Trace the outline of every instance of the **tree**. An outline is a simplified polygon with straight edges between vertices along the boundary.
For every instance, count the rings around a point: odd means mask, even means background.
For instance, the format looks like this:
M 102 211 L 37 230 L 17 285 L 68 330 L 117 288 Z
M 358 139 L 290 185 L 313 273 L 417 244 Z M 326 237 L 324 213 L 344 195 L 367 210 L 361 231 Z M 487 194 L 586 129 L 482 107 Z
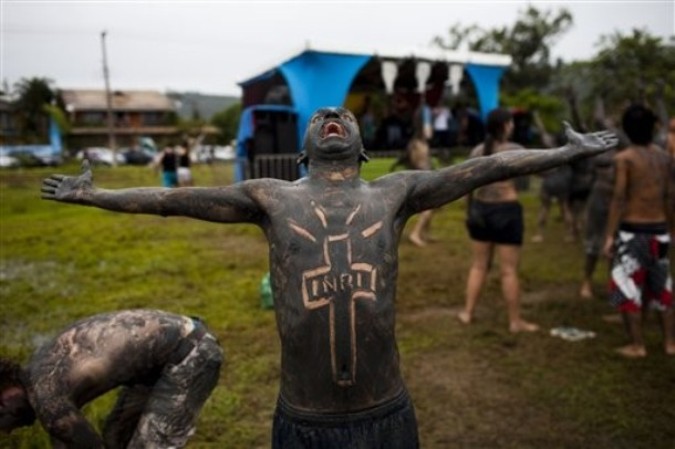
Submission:
M 547 90 L 553 94 L 556 98 L 563 100 L 560 104 L 564 104 L 562 118 L 571 121 L 574 127 L 581 130 L 588 130 L 594 126 L 594 122 L 591 118 L 593 111 L 593 102 L 586 100 L 592 97 L 591 74 L 590 62 L 586 61 L 577 61 L 567 64 L 559 63 L 553 73 Z
M 241 103 L 237 102 L 222 111 L 215 114 L 211 120 L 211 123 L 218 128 L 219 128 L 221 132 L 218 139 L 218 144 L 229 144 L 231 140 L 235 139 L 237 134 L 241 112 Z
M 513 27 L 504 27 L 485 30 L 476 25 L 464 26 L 458 23 L 450 28 L 447 40 L 439 36 L 434 37 L 433 43 L 445 49 L 456 50 L 465 44 L 470 51 L 505 53 L 510 55 L 513 61 L 503 78 L 502 87 L 504 91 L 512 93 L 523 88 L 541 89 L 546 87 L 554 70 L 550 58 L 550 49 L 558 38 L 568 30 L 573 23 L 572 14 L 566 9 L 562 8 L 556 13 L 549 11 L 541 11 L 534 7 L 530 6 L 521 12 Z
M 675 38 L 667 43 L 643 30 L 635 29 L 628 34 L 617 33 L 602 36 L 597 44 L 598 50 L 596 54 L 591 60 L 562 65 L 557 69 L 551 80 L 550 91 L 560 93 L 562 97 L 567 92 L 573 92 L 578 104 L 582 121 L 594 129 L 607 125 L 600 124 L 597 116 L 603 113 L 616 125 L 620 125 L 619 119 L 627 104 L 634 102 L 645 103 L 661 115 L 675 115 Z
M 663 43 L 662 38 L 652 36 L 645 30 L 633 29 L 630 35 L 624 35 L 619 32 L 601 37 L 599 44 L 600 49 L 590 64 L 590 81 L 592 94 L 603 98 L 608 110 L 622 109 L 627 101 L 647 103 L 656 108 L 657 96 L 663 95 L 662 101 L 671 107 L 670 114 L 675 113 L 673 106 L 675 102 L 675 38 L 671 37 L 670 44 Z
M 41 143 L 47 141 L 48 131 L 49 116 L 45 109 L 45 105 L 50 105 L 56 102 L 57 97 L 54 91 L 51 87 L 52 81 L 46 78 L 24 78 L 15 84 L 14 88 L 17 95 L 16 107 L 18 122 L 19 134 L 22 140 L 27 143 Z
M 549 132 L 555 134 L 559 133 L 562 129 L 561 122 L 563 118 L 562 114 L 565 109 L 565 104 L 559 97 L 542 95 L 533 89 L 523 89 L 513 94 L 506 94 L 502 95 L 502 103 L 506 106 L 517 108 L 524 108 L 530 111 L 537 112 L 541 118 L 544 128 Z

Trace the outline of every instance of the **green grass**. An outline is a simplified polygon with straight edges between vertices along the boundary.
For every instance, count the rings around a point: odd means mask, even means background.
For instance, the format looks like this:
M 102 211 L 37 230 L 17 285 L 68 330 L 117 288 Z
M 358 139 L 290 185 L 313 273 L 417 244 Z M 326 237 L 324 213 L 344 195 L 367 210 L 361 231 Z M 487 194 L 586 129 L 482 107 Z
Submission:
M 461 304 L 471 252 L 464 228 L 464 202 L 459 200 L 436 211 L 432 227 L 439 242 L 422 249 L 401 242 L 397 333 L 404 374 L 416 406 L 423 448 L 644 448 L 669 449 L 675 439 L 675 361 L 662 355 L 658 327 L 650 317 L 645 329 L 650 357 L 632 362 L 614 356 L 611 349 L 625 342 L 622 326 L 602 321 L 601 316 L 612 312 L 603 300 L 581 301 L 576 296 L 583 258 L 581 244 L 563 243 L 564 229 L 551 215 L 544 244 L 525 244 L 521 269 L 524 314 L 546 328 L 568 324 L 597 332 L 597 339 L 572 343 L 549 337 L 545 329 L 537 335 L 509 335 L 497 273 L 492 273 L 478 307 L 476 325 L 461 327 L 453 317 Z M 76 319 L 104 311 L 147 306 L 204 317 L 223 345 L 226 357 L 219 384 L 201 412 L 198 428 L 188 448 L 267 448 L 279 377 L 279 345 L 273 312 L 260 308 L 259 283 L 268 269 L 266 239 L 255 226 L 221 225 L 186 219 L 121 214 L 39 200 L 40 180 L 55 169 L 0 171 L 0 354 L 25 362 L 34 348 Z M 157 175 L 143 167 L 96 168 L 95 183 L 105 188 L 160 185 Z M 0 448 L 48 448 L 48 440 L 37 425 L 0 438 Z M 232 180 L 230 165 L 195 166 L 196 185 L 226 185 Z M 86 406 L 85 413 L 99 427 L 115 397 L 113 392 Z M 538 206 L 535 181 L 530 191 L 523 194 L 529 240 Z M 363 167 L 366 180 L 387 173 L 393 159 L 374 159 Z M 601 294 L 607 276 L 601 265 L 596 276 L 595 290 Z M 73 175 L 79 168 L 71 164 L 55 170 Z

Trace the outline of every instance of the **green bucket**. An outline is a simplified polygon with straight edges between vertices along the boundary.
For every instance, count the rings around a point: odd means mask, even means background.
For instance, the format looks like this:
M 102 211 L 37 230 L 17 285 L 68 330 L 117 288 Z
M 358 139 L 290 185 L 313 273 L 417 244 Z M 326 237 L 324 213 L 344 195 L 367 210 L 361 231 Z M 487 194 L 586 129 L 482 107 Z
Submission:
M 272 291 L 270 280 L 270 274 L 268 271 L 262 278 L 260 286 L 261 306 L 264 309 L 272 309 L 274 306 Z

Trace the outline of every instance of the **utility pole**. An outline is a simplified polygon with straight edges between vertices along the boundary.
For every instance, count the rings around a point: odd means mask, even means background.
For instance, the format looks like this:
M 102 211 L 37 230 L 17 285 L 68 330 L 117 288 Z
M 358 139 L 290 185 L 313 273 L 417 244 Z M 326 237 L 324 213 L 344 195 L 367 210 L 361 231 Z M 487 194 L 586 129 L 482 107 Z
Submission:
M 103 71 L 105 82 L 105 88 L 107 112 L 107 124 L 109 140 L 109 146 L 113 154 L 113 166 L 117 166 L 117 152 L 114 128 L 114 124 L 112 106 L 112 99 L 109 80 L 109 73 L 107 59 L 106 45 L 105 40 L 107 32 L 103 31 L 101 34 L 101 40 L 103 60 Z

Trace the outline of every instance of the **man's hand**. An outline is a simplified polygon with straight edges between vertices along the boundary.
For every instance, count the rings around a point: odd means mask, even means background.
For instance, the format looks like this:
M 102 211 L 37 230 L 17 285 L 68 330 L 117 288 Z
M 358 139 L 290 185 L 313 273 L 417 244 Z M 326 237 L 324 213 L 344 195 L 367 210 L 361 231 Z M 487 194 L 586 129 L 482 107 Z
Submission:
M 617 146 L 619 142 L 619 140 L 615 133 L 606 130 L 597 132 L 584 134 L 576 132 L 569 123 L 565 121 L 564 124 L 566 137 L 568 140 L 568 146 L 586 149 L 589 150 L 608 150 Z
M 65 202 L 76 203 L 83 203 L 93 190 L 92 174 L 89 162 L 85 159 L 82 164 L 82 174 L 76 177 L 61 175 L 53 175 L 44 179 L 41 190 L 43 199 Z

